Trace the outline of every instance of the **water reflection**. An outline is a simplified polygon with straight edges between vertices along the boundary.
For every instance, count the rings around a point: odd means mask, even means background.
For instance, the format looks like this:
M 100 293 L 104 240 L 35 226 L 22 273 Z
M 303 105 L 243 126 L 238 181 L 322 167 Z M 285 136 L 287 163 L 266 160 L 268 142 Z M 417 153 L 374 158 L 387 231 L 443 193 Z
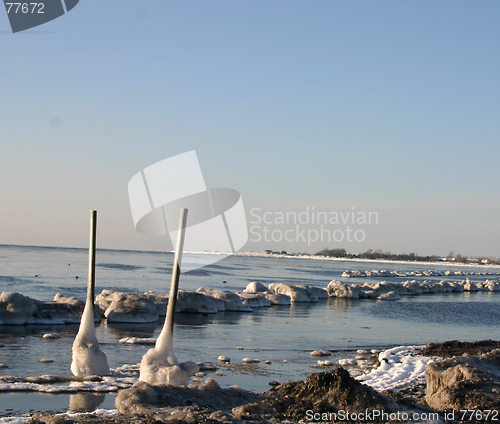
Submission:
M 70 395 L 69 406 L 69 410 L 73 412 L 89 412 L 93 411 L 99 407 L 105 400 L 106 394 L 86 393 L 79 393 Z

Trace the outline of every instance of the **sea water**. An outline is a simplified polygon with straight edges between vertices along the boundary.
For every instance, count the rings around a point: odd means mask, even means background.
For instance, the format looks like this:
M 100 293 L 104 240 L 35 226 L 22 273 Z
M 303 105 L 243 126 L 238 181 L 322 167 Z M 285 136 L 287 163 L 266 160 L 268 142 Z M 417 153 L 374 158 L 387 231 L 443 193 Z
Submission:
M 465 341 L 500 338 L 500 292 L 426 294 L 415 296 L 403 296 L 397 301 L 383 301 L 367 299 L 333 299 L 256 309 L 250 313 L 222 312 L 215 314 L 175 314 L 174 352 L 180 361 L 209 362 L 216 363 L 219 355 L 231 357 L 230 365 L 218 365 L 224 376 L 207 373 L 215 378 L 223 388 L 236 385 L 258 392 L 268 390 L 270 381 L 298 380 L 317 370 L 317 358 L 310 357 L 311 350 L 332 350 L 331 360 L 354 358 L 357 349 L 384 349 L 402 345 L 420 345 L 454 339 Z M 389 281 L 400 282 L 408 279 L 462 281 L 465 277 L 453 273 L 459 271 L 475 274 L 467 276 L 473 282 L 484 282 L 487 278 L 497 280 L 500 272 L 498 267 L 340 260 L 232 255 L 215 264 L 181 275 L 180 289 L 193 290 L 202 287 L 240 291 L 252 280 L 266 285 L 275 282 L 313 285 L 325 288 L 333 278 L 347 283 Z M 88 252 L 84 249 L 12 246 L 0 246 L 0 291 L 15 291 L 40 300 L 52 300 L 56 292 L 85 300 L 87 278 Z M 0 328 L 0 362 L 9 368 L 0 369 L 0 376 L 14 375 L 20 377 L 47 375 L 70 376 L 71 348 L 79 325 L 8 326 L 3 324 Z M 106 250 L 97 250 L 96 295 L 104 289 L 141 293 L 148 291 L 169 292 L 173 253 Z M 116 324 L 103 321 L 95 326 L 98 340 L 111 368 L 137 364 L 151 346 L 119 344 L 119 339 L 126 337 L 157 338 L 164 321 L 148 324 Z M 68 410 L 72 395 L 51 395 L 20 392 L 0 393 L 0 415 L 17 415 L 31 411 L 54 412 Z M 447 270 L 453 272 L 451 276 L 344 278 L 340 275 L 346 270 L 384 270 L 405 272 L 429 270 L 443 273 Z M 92 407 L 114 408 L 114 394 L 81 394 L 87 396 Z M 260 359 L 259 364 L 243 365 L 242 358 Z M 57 333 L 61 339 L 44 339 L 42 335 L 49 332 Z M 38 359 L 49 359 L 54 362 L 42 363 Z

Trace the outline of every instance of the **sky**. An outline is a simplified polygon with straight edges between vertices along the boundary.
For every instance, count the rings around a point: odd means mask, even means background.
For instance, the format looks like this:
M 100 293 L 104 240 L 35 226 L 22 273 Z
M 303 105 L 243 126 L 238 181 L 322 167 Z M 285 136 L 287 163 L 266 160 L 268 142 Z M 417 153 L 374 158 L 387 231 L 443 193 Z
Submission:
M 134 228 L 128 196 L 128 181 L 138 172 L 157 162 L 195 149 L 207 187 L 231 188 L 240 191 L 247 215 L 249 242 L 240 250 L 259 251 L 266 249 L 314 253 L 328 246 L 358 253 L 370 249 L 406 253 L 500 257 L 500 196 L 498 170 L 500 127 L 500 3 L 493 1 L 367 1 L 271 0 L 165 1 L 81 0 L 71 12 L 43 25 L 16 34 L 11 31 L 6 12 L 0 12 L 0 244 L 88 247 L 88 216 L 91 209 L 98 210 L 98 248 L 160 250 L 170 247 L 167 237 L 142 235 Z M 319 211 L 329 218 L 322 226 L 312 219 Z

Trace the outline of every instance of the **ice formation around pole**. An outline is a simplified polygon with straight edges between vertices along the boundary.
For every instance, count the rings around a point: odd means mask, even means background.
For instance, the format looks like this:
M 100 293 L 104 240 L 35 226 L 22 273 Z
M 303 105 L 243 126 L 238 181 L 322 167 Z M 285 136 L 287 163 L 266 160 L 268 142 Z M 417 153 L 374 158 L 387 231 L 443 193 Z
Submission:
M 110 371 L 108 364 L 106 355 L 100 349 L 98 341 L 95 332 L 94 321 L 93 304 L 92 300 L 88 298 L 83 313 L 78 333 L 75 338 L 72 349 L 72 361 L 70 369 L 75 376 L 102 375 L 108 375 Z

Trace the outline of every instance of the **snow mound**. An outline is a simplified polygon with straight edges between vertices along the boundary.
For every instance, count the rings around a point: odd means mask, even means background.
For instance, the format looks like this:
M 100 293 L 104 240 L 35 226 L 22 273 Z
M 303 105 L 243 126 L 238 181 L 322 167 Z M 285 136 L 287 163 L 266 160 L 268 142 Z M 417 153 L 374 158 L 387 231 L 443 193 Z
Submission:
M 427 365 L 434 360 L 431 358 L 417 355 L 413 355 L 416 349 L 423 346 L 401 346 L 383 351 L 379 355 L 380 366 L 373 370 L 368 374 L 358 376 L 356 379 L 372 387 L 379 392 L 385 390 L 397 390 L 403 388 L 424 378 Z

